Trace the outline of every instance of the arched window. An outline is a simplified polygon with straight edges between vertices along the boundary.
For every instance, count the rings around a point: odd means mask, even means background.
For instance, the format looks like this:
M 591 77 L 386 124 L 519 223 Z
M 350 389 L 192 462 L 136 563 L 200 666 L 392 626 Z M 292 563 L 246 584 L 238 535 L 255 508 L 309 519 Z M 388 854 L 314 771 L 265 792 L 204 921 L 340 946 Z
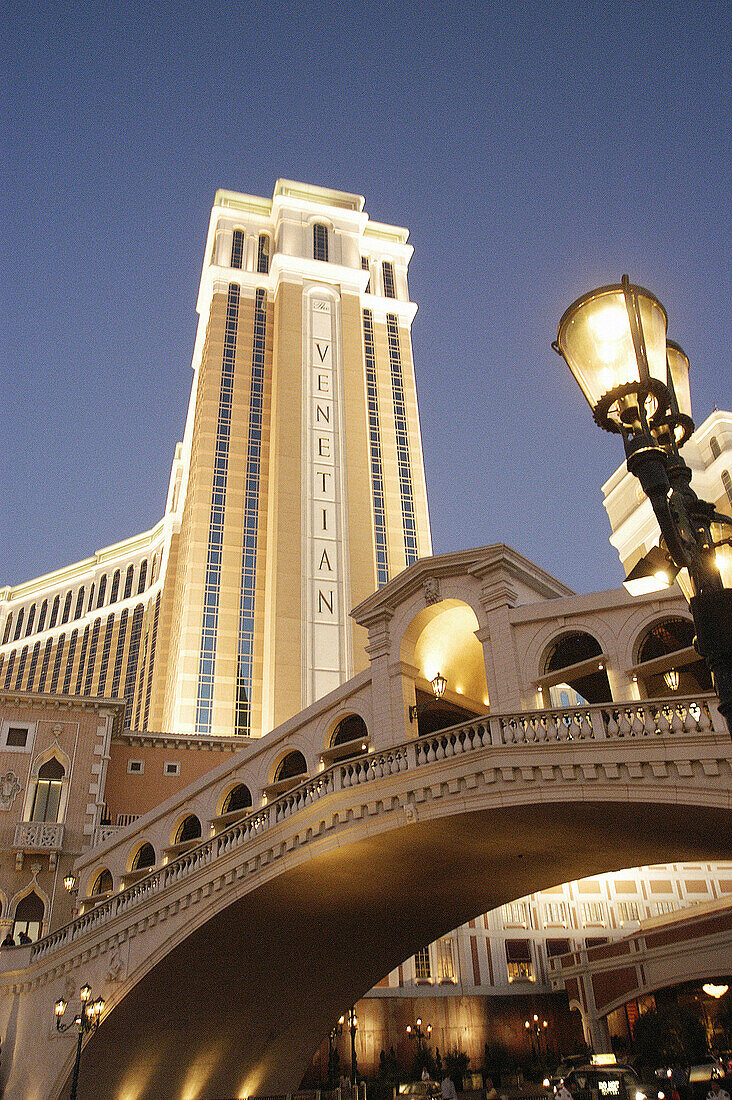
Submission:
M 78 591 L 76 604 L 74 618 L 76 620 L 80 618 L 82 614 L 85 594 L 85 587 L 81 586 Z
M 42 603 L 41 608 L 38 625 L 38 630 L 39 632 L 43 631 L 45 624 L 47 614 L 48 606 L 48 602 L 45 598 Z
M 33 603 L 30 608 L 25 635 L 27 638 L 32 632 L 35 619 L 36 611 L 36 605 L 37 604 Z
M 670 667 L 662 672 L 647 674 L 637 669 L 648 697 L 663 697 L 676 694 L 685 694 L 712 690 L 711 676 L 705 663 L 701 658 L 677 667 Z M 695 631 L 693 622 L 679 616 L 665 619 L 655 624 L 643 637 L 638 649 L 638 665 L 655 660 L 692 647 Z
M 72 593 L 70 589 L 67 593 L 65 600 L 62 617 L 62 625 L 68 622 L 70 614 L 71 605 L 72 597 Z
M 384 293 L 385 297 L 393 299 L 396 297 L 394 266 L 390 261 L 383 261 L 382 267 L 383 277 Z
M 302 752 L 295 750 L 285 756 L 278 766 L 275 775 L 274 781 L 277 782 L 306 774 L 307 770 L 306 762 Z
M 244 248 L 245 240 L 245 234 L 240 228 L 233 231 L 231 258 L 230 266 L 233 268 L 241 269 L 243 265 Z
M 155 852 L 153 846 L 146 841 L 138 850 L 134 858 L 132 865 L 132 871 L 150 868 L 154 866 L 155 862 Z
M 13 641 L 17 641 L 20 637 L 24 621 L 25 609 L 21 608 L 18 614 L 18 618 L 16 624 L 15 632 L 13 637 Z
M 43 900 L 33 891 L 21 899 L 17 904 L 11 933 L 16 943 L 23 942 L 35 942 L 40 938 L 43 922 L 45 909 Z M 27 937 L 27 940 L 22 940 L 22 937 Z
M 732 506 L 732 478 L 727 470 L 722 470 L 721 477 L 722 483 L 726 493 L 729 504 Z
M 90 588 L 88 603 L 87 604 L 87 614 L 92 610 L 94 606 L 95 584 L 93 581 Z
M 370 271 L 370 267 L 368 258 L 362 255 L 361 260 L 361 266 L 362 270 L 368 273 Z M 369 294 L 370 290 L 370 274 L 366 283 L 364 292 Z
M 114 572 L 110 597 L 110 604 L 116 603 L 119 594 L 120 578 L 121 576 L 119 569 Z
M 106 593 L 107 579 L 107 575 L 103 574 L 100 580 L 96 607 L 99 608 L 103 606 Z
M 10 612 L 6 621 L 4 631 L 2 644 L 4 645 L 8 642 L 12 625 L 13 617 L 12 611 Z
M 50 822 L 56 823 L 59 819 L 60 804 L 65 770 L 61 763 L 54 757 L 49 760 L 40 767 L 34 795 L 31 816 L 31 821 Z
M 90 892 L 90 896 L 97 896 L 110 893 L 113 889 L 113 881 L 112 876 L 109 870 L 103 869 L 99 873 L 94 881 Z
M 260 234 L 258 240 L 257 263 L 257 273 L 269 273 L 269 261 L 270 239 L 268 234 Z
M 554 642 L 547 656 L 544 666 L 544 674 L 549 675 L 601 656 L 603 650 L 595 637 L 583 632 L 571 632 L 563 635 Z M 575 704 L 611 702 L 612 698 L 607 674 L 603 667 L 595 670 L 570 672 L 565 680 L 551 687 L 551 697 L 553 705 L 562 705 L 559 701 L 561 689 L 569 687 L 576 695 Z
M 127 599 L 132 593 L 132 589 L 134 573 L 134 566 L 130 565 L 127 570 L 123 595 L 123 599 Z
M 222 809 L 222 814 L 226 814 L 252 807 L 252 797 L 248 787 L 243 784 L 239 784 L 230 791 L 225 800 Z
M 328 261 L 328 231 L 326 226 L 322 224 L 315 224 L 313 227 L 313 258 L 316 260 L 326 262 Z
M 179 827 L 177 831 L 174 843 L 177 844 L 200 838 L 202 830 L 199 818 L 195 815 L 189 815 L 184 820 Z
M 712 456 L 715 460 L 721 453 L 721 448 L 718 440 L 716 436 L 712 436 L 710 439 L 710 448 Z
M 157 575 L 158 562 L 159 560 L 159 555 L 155 555 L 152 560 L 151 574 L 150 581 L 151 585 L 154 583 Z
M 54 599 L 52 607 L 51 616 L 49 623 L 49 629 L 55 626 L 57 622 L 60 604 L 60 596 L 58 593 Z
M 137 594 L 141 594 L 145 588 L 148 564 L 147 559 L 144 559 L 141 564 L 140 568 L 138 584 Z

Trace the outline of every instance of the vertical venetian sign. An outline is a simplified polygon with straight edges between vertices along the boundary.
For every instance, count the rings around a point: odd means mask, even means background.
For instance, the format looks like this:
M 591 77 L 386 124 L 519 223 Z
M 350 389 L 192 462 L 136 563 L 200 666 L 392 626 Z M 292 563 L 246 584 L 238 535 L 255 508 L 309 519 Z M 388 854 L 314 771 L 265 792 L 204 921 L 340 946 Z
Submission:
M 343 543 L 343 508 L 338 371 L 339 347 L 335 300 L 316 293 L 307 296 L 305 375 L 306 400 L 305 405 L 305 483 L 308 487 L 303 555 L 306 636 L 304 651 L 305 696 L 307 704 L 338 686 L 347 675 L 346 657 Z

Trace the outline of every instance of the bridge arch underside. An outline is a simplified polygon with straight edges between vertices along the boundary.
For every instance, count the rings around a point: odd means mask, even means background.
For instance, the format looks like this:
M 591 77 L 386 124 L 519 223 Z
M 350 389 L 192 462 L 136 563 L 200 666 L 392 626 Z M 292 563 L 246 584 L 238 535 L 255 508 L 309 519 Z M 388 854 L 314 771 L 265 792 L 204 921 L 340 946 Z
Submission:
M 614 802 L 543 802 L 431 817 L 381 829 L 377 819 L 366 836 L 304 847 L 297 862 L 228 905 L 220 893 L 211 895 L 207 918 L 154 963 L 113 1009 L 83 1049 L 79 1100 L 207 1100 L 295 1090 L 317 1046 L 340 1015 L 401 961 L 456 926 L 507 901 L 568 880 L 637 865 L 685 860 L 719 860 L 731 857 L 728 809 L 715 806 Z

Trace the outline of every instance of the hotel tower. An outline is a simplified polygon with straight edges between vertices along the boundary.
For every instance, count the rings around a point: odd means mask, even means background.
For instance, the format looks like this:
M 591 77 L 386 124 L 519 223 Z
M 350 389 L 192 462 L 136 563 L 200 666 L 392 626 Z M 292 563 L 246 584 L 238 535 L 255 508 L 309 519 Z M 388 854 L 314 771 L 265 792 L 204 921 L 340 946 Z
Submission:
M 366 663 L 365 636 L 349 617 L 349 609 L 431 548 L 410 331 L 416 307 L 408 298 L 407 270 L 412 251 L 405 229 L 370 221 L 362 197 L 280 179 L 270 200 L 219 190 L 211 215 L 197 305 L 199 320 L 193 360 L 193 382 L 183 442 L 176 447 L 164 517 L 154 528 L 52 574 L 0 591 L 0 685 L 1 689 L 126 698 L 126 728 L 203 735 L 262 735 L 353 676 Z

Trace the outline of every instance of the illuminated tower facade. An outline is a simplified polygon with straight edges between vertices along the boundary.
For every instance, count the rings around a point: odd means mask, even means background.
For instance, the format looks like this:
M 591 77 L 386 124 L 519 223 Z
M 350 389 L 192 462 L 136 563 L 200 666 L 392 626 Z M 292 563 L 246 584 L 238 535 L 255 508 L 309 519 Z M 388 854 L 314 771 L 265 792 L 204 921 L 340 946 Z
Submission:
M 365 665 L 364 638 L 349 616 L 350 608 L 431 548 L 410 331 L 416 307 L 408 298 L 407 270 L 412 251 L 406 230 L 370 221 L 360 196 L 279 180 L 270 200 L 220 190 L 212 210 L 198 300 L 199 323 L 193 360 L 193 384 L 184 438 L 176 450 L 165 516 L 155 529 L 57 573 L 0 593 L 5 629 L 0 684 L 21 689 L 126 697 L 128 727 L 179 733 L 261 735 L 339 685 Z M 47 610 L 41 626 L 39 610 L 45 599 Z M 50 609 L 58 597 L 53 627 Z

